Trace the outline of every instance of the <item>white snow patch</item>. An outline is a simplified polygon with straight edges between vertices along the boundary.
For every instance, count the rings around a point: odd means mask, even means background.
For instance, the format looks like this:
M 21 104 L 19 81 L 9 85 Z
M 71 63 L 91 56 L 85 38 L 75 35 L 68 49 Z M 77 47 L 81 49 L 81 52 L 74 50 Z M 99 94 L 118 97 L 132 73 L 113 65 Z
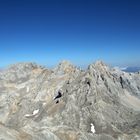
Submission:
M 38 115 L 39 109 L 36 110 L 34 110 L 32 114 L 26 114 L 25 117 L 32 117 L 36 115 L 37 113 Z
M 26 114 L 25 117 L 29 117 L 33 115 L 30 114 Z
M 46 102 L 44 102 L 43 105 L 44 107 L 46 104 Z
M 34 115 L 38 114 L 39 110 L 38 108 L 37 110 L 35 110 L 33 111 L 33 115 Z
M 95 128 L 93 124 L 94 123 L 89 124 L 91 125 L 91 132 L 94 133 L 95 133 Z
M 26 92 L 29 92 L 29 87 L 27 87 Z

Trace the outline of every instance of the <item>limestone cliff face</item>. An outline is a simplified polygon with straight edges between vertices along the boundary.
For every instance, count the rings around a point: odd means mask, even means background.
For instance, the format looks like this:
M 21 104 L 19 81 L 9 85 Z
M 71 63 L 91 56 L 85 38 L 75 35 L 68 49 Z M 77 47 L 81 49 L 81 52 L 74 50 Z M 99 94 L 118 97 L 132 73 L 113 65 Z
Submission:
M 55 68 L 50 70 L 32 63 L 21 63 L 13 65 L 7 69 L 0 72 L 0 139 L 7 140 L 139 140 L 140 138 L 140 77 L 139 73 L 128 73 L 115 69 L 109 67 L 101 61 L 97 61 L 96 63 L 89 65 L 88 69 L 84 71 L 77 68 L 68 62 L 64 61 Z M 91 123 L 94 125 L 95 133 L 91 133 Z M 54 97 L 57 97 L 59 92 L 61 93 L 61 97 L 54 99 Z

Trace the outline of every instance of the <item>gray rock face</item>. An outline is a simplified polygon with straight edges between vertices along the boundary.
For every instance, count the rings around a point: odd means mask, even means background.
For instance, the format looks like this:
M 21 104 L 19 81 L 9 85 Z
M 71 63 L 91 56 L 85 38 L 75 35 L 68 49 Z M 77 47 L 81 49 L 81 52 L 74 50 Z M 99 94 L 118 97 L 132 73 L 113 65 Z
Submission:
M 83 72 L 68 62 L 64 61 L 54 69 L 50 70 L 32 63 L 21 63 L 13 65 L 7 69 L 0 72 L 0 139 L 3 140 L 140 140 L 140 77 L 139 73 L 127 73 L 116 69 L 110 68 L 102 62 L 98 61 L 94 64 L 89 65 L 88 69 Z M 91 124 L 94 124 L 95 134 L 91 130 Z M 61 97 L 58 97 L 59 93 L 61 93 Z

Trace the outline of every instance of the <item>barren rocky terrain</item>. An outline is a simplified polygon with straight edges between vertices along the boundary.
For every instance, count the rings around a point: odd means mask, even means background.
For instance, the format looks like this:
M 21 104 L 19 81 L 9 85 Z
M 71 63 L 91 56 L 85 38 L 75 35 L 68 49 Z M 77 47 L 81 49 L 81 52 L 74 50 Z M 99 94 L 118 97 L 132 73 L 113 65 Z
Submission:
M 109 67 L 101 61 L 98 61 L 88 66 L 86 70 L 79 69 L 67 61 L 63 61 L 53 69 L 48 69 L 45 67 L 32 63 L 19 63 L 11 66 L 4 70 L 0 71 L 0 140 L 140 140 L 140 73 L 127 73 L 120 70 Z M 91 130 L 91 124 L 93 124 L 95 130 L 94 134 Z

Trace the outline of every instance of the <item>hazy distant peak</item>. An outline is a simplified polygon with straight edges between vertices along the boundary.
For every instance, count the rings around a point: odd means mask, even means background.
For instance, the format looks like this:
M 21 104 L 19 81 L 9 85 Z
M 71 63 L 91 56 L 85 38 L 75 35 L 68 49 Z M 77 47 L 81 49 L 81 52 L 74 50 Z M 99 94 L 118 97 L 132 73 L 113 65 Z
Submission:
M 24 68 L 29 69 L 34 69 L 40 67 L 42 66 L 40 66 L 35 63 L 31 62 L 21 62 L 19 63 L 13 64 L 8 67 L 8 69 L 26 69 Z
M 74 67 L 74 66 L 70 61 L 66 60 L 62 60 L 59 64 L 58 66 L 66 66 L 64 67 L 69 66 Z
M 77 67 L 73 65 L 70 61 L 64 60 L 63 61 L 62 60 L 54 70 L 56 72 L 61 73 L 65 72 L 63 73 L 68 73 L 73 72 L 77 70 Z
M 95 65 L 102 66 L 108 66 L 105 64 L 106 63 L 101 60 L 97 60 L 95 63 Z

